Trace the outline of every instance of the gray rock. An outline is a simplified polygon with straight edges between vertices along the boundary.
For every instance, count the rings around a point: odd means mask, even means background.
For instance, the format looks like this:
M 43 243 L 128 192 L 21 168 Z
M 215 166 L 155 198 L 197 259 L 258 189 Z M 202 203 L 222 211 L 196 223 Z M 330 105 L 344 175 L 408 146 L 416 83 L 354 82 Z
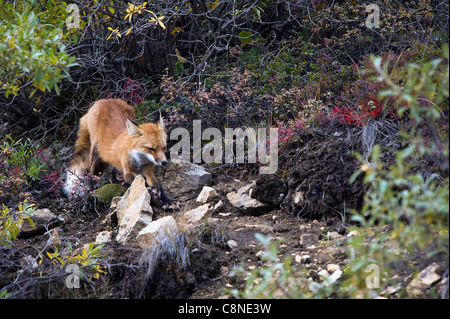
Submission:
M 305 246 L 309 246 L 314 245 L 319 241 L 319 236 L 315 234 L 309 233 L 305 233 L 300 236 L 300 241 L 301 245 Z
M 103 231 L 99 233 L 98 233 L 96 237 L 95 244 L 95 245 L 99 245 L 111 242 L 111 238 L 112 232 L 110 231 Z
M 158 179 L 164 190 L 170 198 L 181 201 L 189 200 L 197 196 L 201 190 L 203 186 L 211 184 L 212 179 L 212 175 L 201 166 L 191 163 L 181 161 L 171 162 L 163 168 L 162 176 Z
M 31 219 L 34 223 L 34 227 L 25 219 L 19 227 L 19 238 L 29 238 L 35 236 L 39 234 L 43 234 L 49 230 L 61 224 L 63 220 L 59 218 L 48 209 L 44 208 L 45 209 L 39 209 L 33 212 L 30 216 Z
M 226 195 L 228 200 L 233 206 L 242 210 L 247 213 L 261 213 L 265 212 L 270 209 L 270 205 L 265 204 L 256 199 L 252 198 L 251 195 L 253 188 L 255 184 L 253 183 L 240 188 L 235 192 L 231 192 Z
M 439 273 L 440 269 L 439 265 L 437 263 L 433 263 L 427 267 L 420 272 L 410 283 L 406 288 L 407 293 L 411 296 L 418 297 L 424 294 L 426 289 L 428 289 L 435 283 L 440 280 L 441 276 Z

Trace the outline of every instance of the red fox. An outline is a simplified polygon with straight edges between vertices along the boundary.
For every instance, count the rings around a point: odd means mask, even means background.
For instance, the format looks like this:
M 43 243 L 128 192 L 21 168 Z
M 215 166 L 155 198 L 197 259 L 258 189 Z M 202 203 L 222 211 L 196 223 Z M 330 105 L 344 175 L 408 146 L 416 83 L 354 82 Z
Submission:
M 159 111 L 154 123 L 138 125 L 135 121 L 136 117 L 133 108 L 124 101 L 119 99 L 104 99 L 96 102 L 81 119 L 73 156 L 68 169 L 64 191 L 67 196 L 78 196 L 83 195 L 87 187 L 84 177 L 87 172 L 94 175 L 108 168 L 108 172 L 114 168 L 122 173 L 124 182 L 130 185 L 137 174 L 142 174 L 146 180 L 148 186 L 157 191 L 164 203 L 172 203 L 170 199 L 166 197 L 155 176 L 155 165 L 167 165 L 167 160 L 165 155 L 167 135 L 164 129 L 164 123 Z M 117 182 L 115 175 L 113 173 L 111 180 Z M 88 185 L 92 188 L 92 182 Z

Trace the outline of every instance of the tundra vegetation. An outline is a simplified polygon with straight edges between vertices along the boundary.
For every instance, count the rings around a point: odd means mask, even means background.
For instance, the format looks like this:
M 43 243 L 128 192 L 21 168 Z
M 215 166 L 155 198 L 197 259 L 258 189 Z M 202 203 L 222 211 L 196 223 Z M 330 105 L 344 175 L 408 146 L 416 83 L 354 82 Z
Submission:
M 426 0 L 408 1 L 248 0 L 61 1 L 57 0 L 0 0 L 0 283 L 0 298 L 147 298 L 170 297 L 305 298 L 448 298 L 449 288 L 449 30 L 448 1 Z M 163 111 L 168 133 L 177 127 L 193 132 L 193 122 L 200 119 L 203 128 L 218 128 L 223 134 L 227 128 L 278 128 L 278 169 L 273 176 L 259 176 L 260 162 L 199 163 L 211 173 L 216 205 L 197 224 L 180 226 L 173 236 L 159 241 L 152 250 L 112 241 L 94 245 L 97 233 L 107 230 L 118 232 L 111 186 L 105 196 L 89 195 L 73 200 L 62 197 L 64 174 L 75 140 L 79 120 L 94 100 L 119 97 L 135 107 L 139 123 L 150 121 L 156 111 Z M 181 212 L 165 212 L 152 196 L 153 217 L 181 214 L 197 205 L 193 198 L 180 201 Z M 232 198 L 244 195 L 265 205 L 260 211 L 235 205 Z M 45 208 L 52 212 L 51 222 L 38 226 Z M 101 185 L 103 176 L 91 177 Z M 252 183 L 252 189 L 240 187 Z

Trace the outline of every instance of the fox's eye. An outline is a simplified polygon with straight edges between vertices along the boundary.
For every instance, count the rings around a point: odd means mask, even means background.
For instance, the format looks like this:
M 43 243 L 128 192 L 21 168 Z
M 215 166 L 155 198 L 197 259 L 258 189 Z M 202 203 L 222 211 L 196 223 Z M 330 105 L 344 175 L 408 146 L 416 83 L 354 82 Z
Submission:
M 146 147 L 147 149 L 151 151 L 155 151 L 155 149 L 150 147 Z

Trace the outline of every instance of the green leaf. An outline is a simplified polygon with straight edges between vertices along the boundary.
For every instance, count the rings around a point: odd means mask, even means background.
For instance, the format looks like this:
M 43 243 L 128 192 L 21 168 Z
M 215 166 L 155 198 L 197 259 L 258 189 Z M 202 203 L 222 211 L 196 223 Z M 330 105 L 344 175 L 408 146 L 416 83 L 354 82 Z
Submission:
M 253 34 L 253 33 L 246 31 L 242 30 L 244 31 L 239 32 L 238 37 L 242 44 L 242 48 L 243 47 L 251 42 Z

